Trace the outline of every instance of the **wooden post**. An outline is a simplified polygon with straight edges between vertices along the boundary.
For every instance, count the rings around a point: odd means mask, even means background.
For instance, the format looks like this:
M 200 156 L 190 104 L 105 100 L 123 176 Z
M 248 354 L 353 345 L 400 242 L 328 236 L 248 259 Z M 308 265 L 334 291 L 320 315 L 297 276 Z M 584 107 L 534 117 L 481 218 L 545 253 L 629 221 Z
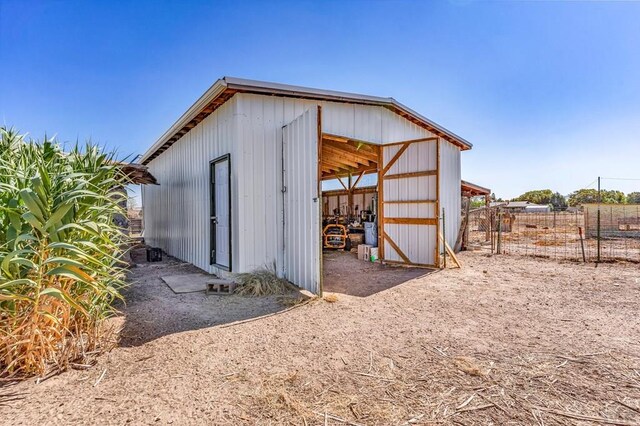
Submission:
M 582 227 L 578 227 L 579 231 L 579 235 L 581 244 L 581 248 L 582 252 L 583 262 L 586 263 L 586 258 L 584 246 L 583 235 Z
M 501 254 L 501 244 L 502 224 L 502 213 L 499 208 L 497 213 L 498 229 L 498 234 L 497 241 L 496 254 Z
M 444 248 L 444 244 L 446 241 L 446 236 L 445 215 L 445 210 L 443 207 L 442 212 L 442 234 L 443 246 Z M 446 250 L 443 250 L 443 265 L 446 270 L 447 264 L 447 256 Z M 438 245 L 439 247 L 439 243 L 438 241 Z

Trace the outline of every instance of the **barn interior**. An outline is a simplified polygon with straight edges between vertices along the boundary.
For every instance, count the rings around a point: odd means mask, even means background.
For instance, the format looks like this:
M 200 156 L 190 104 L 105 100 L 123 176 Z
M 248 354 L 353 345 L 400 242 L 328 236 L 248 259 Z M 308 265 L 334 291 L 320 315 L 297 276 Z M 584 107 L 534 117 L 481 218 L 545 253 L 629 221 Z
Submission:
M 428 273 L 426 269 L 387 265 L 379 262 L 378 235 L 378 169 L 380 154 L 379 146 L 362 141 L 336 135 L 323 134 L 321 146 L 322 202 L 323 292 L 348 294 L 353 296 L 366 297 Z

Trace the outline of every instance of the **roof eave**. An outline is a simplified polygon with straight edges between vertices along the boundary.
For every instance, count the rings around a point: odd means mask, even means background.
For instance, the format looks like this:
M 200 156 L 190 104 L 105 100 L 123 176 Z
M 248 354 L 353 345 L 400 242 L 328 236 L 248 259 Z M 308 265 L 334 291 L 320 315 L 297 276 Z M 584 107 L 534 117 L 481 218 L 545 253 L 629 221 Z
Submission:
M 144 164 L 153 154 L 165 144 L 167 140 L 180 130 L 190 121 L 200 113 L 202 109 L 226 90 L 228 87 L 224 78 L 216 81 L 191 107 L 148 149 L 140 159 L 140 163 Z

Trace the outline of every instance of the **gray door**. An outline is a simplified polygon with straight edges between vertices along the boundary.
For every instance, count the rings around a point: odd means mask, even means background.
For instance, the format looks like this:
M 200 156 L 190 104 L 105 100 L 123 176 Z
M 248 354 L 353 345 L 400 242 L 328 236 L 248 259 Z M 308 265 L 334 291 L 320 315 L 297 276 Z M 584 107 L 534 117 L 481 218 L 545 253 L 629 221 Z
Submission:
M 231 170 L 230 161 L 230 154 L 214 159 L 210 164 L 210 176 L 211 180 L 210 191 L 211 196 L 210 217 L 210 228 L 211 232 L 210 239 L 211 248 L 210 257 L 210 264 L 227 271 L 231 271 L 231 190 L 230 174 Z
M 315 294 L 321 294 L 320 264 L 320 203 L 318 191 L 318 122 L 319 112 L 317 108 L 311 108 L 283 128 L 283 149 L 284 235 L 284 255 L 285 277 L 291 282 Z

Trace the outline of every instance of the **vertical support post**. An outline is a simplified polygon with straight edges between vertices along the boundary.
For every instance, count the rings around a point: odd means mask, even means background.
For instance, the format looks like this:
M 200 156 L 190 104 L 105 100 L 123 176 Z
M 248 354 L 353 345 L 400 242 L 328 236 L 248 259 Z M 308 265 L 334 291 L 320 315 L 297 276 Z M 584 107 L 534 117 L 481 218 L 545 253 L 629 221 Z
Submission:
M 582 253 L 583 261 L 585 264 L 586 262 L 586 258 L 584 246 L 583 234 L 582 227 L 578 227 L 580 240 Z
M 436 173 L 435 177 L 436 181 L 436 201 L 434 210 L 436 218 L 436 227 L 434 251 L 434 264 L 439 268 L 441 264 L 441 257 L 439 231 L 440 208 L 441 204 L 440 189 L 440 168 L 441 160 L 440 162 L 441 152 L 441 143 L 440 138 L 437 138 L 436 143 Z M 444 251 L 444 245 L 443 248 Z
M 501 254 L 501 244 L 502 224 L 502 213 L 498 207 L 497 217 L 498 227 L 498 234 L 497 241 L 496 254 Z
M 488 222 L 490 222 L 490 195 L 485 195 L 485 209 L 486 215 L 485 215 Z M 490 223 L 487 223 L 486 226 L 485 231 L 486 235 L 485 237 L 485 241 L 490 241 L 491 239 L 491 228 Z
M 377 212 L 376 218 L 378 229 L 378 247 L 379 259 L 383 262 L 385 258 L 384 245 L 384 235 L 385 231 L 384 226 L 384 203 L 383 199 L 384 191 L 384 169 L 384 148 L 382 144 L 377 147 L 377 160 L 378 158 L 377 167 L 378 172 Z
M 600 263 L 601 259 L 601 213 L 600 209 L 601 197 L 601 179 L 602 178 L 598 177 L 598 193 L 597 198 L 598 202 L 597 215 L 597 254 L 596 267 Z
M 445 214 L 445 210 L 446 209 L 442 208 L 442 237 L 443 257 L 443 265 L 446 270 L 447 264 L 447 254 L 445 246 L 446 238 L 446 229 Z

